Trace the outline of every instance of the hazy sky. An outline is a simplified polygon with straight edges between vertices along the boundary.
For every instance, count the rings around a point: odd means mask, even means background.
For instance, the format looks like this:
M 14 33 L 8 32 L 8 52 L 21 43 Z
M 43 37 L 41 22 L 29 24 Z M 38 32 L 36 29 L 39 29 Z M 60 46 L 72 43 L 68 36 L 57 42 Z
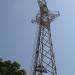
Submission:
M 0 57 L 4 59 L 15 60 L 22 64 L 22 67 L 26 69 L 28 73 L 29 71 L 30 73 L 31 64 L 32 52 L 34 48 L 35 44 L 36 36 L 35 35 L 37 28 L 36 29 L 36 24 L 32 24 L 31 22 L 31 18 L 37 15 L 38 9 L 37 0 L 0 0 Z M 51 25 L 51 29 L 53 42 L 55 52 L 57 68 L 58 75 L 74 75 L 75 73 L 75 0 L 47 0 L 47 2 L 49 10 L 55 11 L 59 10 L 60 12 L 60 17 L 55 20 Z

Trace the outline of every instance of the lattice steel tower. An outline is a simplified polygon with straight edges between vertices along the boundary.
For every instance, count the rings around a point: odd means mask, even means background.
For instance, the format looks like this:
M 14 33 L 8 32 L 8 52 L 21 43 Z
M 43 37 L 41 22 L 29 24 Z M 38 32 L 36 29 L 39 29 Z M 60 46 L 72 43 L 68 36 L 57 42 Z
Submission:
M 38 33 L 38 37 L 36 46 L 33 56 L 33 60 L 32 71 L 32 75 L 57 75 L 56 66 L 55 62 L 55 58 L 53 48 L 52 39 L 51 38 L 50 25 L 53 20 L 60 15 L 58 11 L 54 12 L 49 11 L 47 7 L 47 4 L 45 0 L 37 0 L 40 10 L 39 11 L 35 18 L 32 20 L 33 23 L 37 23 L 39 27 Z

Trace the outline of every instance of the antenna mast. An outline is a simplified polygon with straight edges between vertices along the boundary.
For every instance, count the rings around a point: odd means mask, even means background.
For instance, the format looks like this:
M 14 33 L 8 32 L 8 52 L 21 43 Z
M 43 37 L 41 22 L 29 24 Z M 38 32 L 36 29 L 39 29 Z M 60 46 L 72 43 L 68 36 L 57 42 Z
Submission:
M 32 20 L 32 23 L 37 23 L 39 27 L 38 33 L 38 37 L 35 52 L 34 50 L 35 53 L 33 55 L 33 60 L 32 71 L 32 75 L 46 75 L 44 74 L 53 75 L 57 75 L 56 67 L 55 60 L 54 52 L 53 47 L 52 40 L 51 36 L 50 25 L 53 20 L 60 15 L 58 11 L 52 12 L 48 10 L 46 0 L 37 0 L 39 8 L 39 11 L 35 18 L 35 19 Z

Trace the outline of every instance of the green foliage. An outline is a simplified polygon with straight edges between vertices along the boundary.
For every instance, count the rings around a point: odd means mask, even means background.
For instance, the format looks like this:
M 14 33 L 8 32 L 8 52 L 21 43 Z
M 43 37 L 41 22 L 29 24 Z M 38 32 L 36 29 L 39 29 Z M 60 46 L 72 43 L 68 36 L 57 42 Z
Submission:
M 0 75 L 26 75 L 26 71 L 22 69 L 20 69 L 20 64 L 17 62 L 16 61 L 12 62 L 10 60 L 6 61 L 0 60 Z

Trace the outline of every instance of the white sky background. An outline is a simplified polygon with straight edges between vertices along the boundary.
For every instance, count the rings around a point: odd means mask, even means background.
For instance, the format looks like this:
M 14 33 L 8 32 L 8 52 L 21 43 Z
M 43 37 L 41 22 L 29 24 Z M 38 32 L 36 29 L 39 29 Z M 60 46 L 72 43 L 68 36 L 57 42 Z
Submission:
M 23 68 L 25 68 L 29 73 L 31 66 L 31 58 L 33 49 L 35 44 L 34 43 L 36 39 L 35 37 L 36 33 L 35 35 L 37 29 L 36 28 L 36 24 L 32 24 L 31 22 L 31 18 L 35 16 L 36 16 L 37 12 L 38 12 L 38 8 L 37 1 L 35 0 L 0 0 L 0 57 L 4 59 L 7 59 L 16 60 L 20 63 L 21 63 Z M 53 43 L 55 52 L 57 68 L 58 75 L 74 75 L 75 73 L 75 7 L 75 1 L 73 0 L 47 0 L 47 2 L 49 10 L 55 11 L 59 10 L 60 12 L 60 17 L 59 17 L 51 24 L 51 28 Z

